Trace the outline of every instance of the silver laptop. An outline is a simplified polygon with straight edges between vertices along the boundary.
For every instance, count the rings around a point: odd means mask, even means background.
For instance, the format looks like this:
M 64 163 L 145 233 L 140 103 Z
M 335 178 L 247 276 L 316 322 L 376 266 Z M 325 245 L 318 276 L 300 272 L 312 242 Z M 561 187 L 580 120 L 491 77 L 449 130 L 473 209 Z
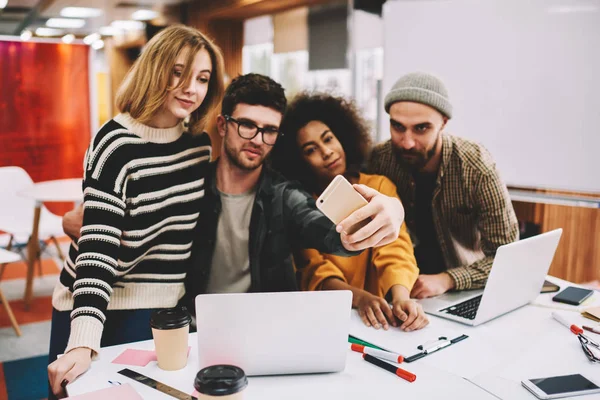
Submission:
M 351 291 L 323 291 L 317 292 L 246 293 L 242 294 L 215 294 L 199 295 L 195 298 L 199 368 L 217 364 L 231 364 L 242 368 L 247 375 L 264 375 L 337 372 L 345 368 L 352 301 Z
M 527 304 L 538 296 L 552 261 L 562 233 L 562 229 L 558 229 L 499 247 L 497 251 L 485 289 L 459 292 L 452 292 L 432 298 L 419 300 L 426 313 L 474 326 L 481 324 Z

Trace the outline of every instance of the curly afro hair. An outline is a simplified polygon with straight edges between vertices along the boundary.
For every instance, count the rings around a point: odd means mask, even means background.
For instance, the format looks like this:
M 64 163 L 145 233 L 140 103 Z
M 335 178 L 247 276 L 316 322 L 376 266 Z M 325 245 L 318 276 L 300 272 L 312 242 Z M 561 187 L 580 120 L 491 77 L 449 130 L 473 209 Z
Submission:
M 362 118 L 354 102 L 344 98 L 325 93 L 316 93 L 304 92 L 297 95 L 289 105 L 280 127 L 283 134 L 278 140 L 271 154 L 271 166 L 290 180 L 298 180 L 307 190 L 316 193 L 316 179 L 305 161 L 297 144 L 298 131 L 312 121 L 319 121 L 327 125 L 342 145 L 346 155 L 347 173 L 358 173 L 369 154 L 371 147 L 371 138 L 367 122 Z

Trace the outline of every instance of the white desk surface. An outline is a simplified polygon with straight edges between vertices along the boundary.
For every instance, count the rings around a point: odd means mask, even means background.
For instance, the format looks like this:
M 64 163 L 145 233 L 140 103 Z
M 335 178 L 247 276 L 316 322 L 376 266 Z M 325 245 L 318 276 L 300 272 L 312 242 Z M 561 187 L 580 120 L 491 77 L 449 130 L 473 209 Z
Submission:
M 82 183 L 82 178 L 74 178 L 72 179 L 62 179 L 35 183 L 31 186 L 18 192 L 19 195 L 25 197 L 33 199 L 39 202 L 83 202 Z
M 536 400 L 521 384 L 522 379 L 574 373 L 580 373 L 600 384 L 600 365 L 594 365 L 587 360 L 575 335 L 552 318 L 550 308 L 529 305 L 475 328 L 430 316 L 434 328 L 408 333 L 411 342 L 430 340 L 429 336 L 444 327 L 451 331 L 450 336 L 457 332 L 466 333 L 469 338 L 413 363 L 405 363 L 400 366 L 416 374 L 418 379 L 411 384 L 362 360 L 359 354 L 348 350 L 346 368 L 340 373 L 249 378 L 249 385 L 246 394 L 246 400 L 293 399 L 367 399 L 392 395 L 396 398 L 441 399 L 495 399 Z M 99 360 L 93 362 L 90 370 L 67 387 L 69 394 L 74 395 L 109 387 L 108 381 L 129 382 L 144 399 L 167 399 L 172 398 L 116 373 L 121 369 L 129 368 L 188 393 L 193 393 L 193 380 L 197 371 L 196 334 L 190 334 L 189 344 L 192 348 L 187 366 L 183 370 L 172 372 L 161 371 L 153 361 L 145 367 L 140 367 L 112 364 L 112 360 L 126 348 L 153 349 L 153 341 L 148 341 L 102 348 Z M 584 320 L 577 312 L 560 311 L 574 322 L 581 325 Z M 398 331 L 375 332 L 380 337 L 397 335 Z M 578 396 L 582 400 L 600 399 L 600 395 Z M 600 335 L 589 334 L 595 340 L 600 342 Z M 567 282 L 551 278 L 561 284 L 561 290 Z M 587 325 L 594 325 L 592 321 L 585 320 Z M 359 328 L 353 323 L 351 331 Z

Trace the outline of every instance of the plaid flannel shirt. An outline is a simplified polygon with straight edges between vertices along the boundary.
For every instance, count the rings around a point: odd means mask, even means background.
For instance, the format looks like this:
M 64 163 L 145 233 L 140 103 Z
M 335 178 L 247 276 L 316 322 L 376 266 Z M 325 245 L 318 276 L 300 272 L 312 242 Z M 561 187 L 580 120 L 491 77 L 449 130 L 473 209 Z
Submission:
M 473 289 L 484 287 L 489 275 L 495 254 L 499 246 L 518 240 L 518 222 L 506 186 L 502 181 L 490 153 L 482 146 L 474 142 L 454 136 L 443 134 L 442 159 L 438 173 L 432 201 L 433 223 L 448 272 L 454 281 L 456 290 Z M 415 184 L 411 171 L 398 164 L 390 140 L 375 147 L 372 153 L 368 169 L 370 173 L 385 175 L 396 184 L 399 196 L 405 208 L 405 220 L 413 241 L 417 245 L 419 240 L 414 236 L 416 211 L 415 202 Z

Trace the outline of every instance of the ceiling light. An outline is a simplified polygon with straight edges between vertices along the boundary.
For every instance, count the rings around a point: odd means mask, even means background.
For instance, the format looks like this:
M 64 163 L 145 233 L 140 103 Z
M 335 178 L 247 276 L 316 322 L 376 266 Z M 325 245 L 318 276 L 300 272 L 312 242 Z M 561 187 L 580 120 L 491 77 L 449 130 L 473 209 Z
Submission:
M 96 33 L 93 33 L 89 35 L 85 37 L 84 36 L 83 42 L 88 45 L 90 45 L 94 42 L 100 39 L 102 39 L 101 38 L 100 34 Z
M 117 29 L 111 26 L 106 26 L 99 28 L 99 31 L 100 35 L 105 36 L 112 36 L 116 34 L 117 33 Z
M 0 0 L 0 9 L 1 9 L 5 8 L 8 2 L 8 0 Z
M 35 34 L 38 36 L 47 36 L 45 37 L 54 36 L 58 36 L 63 34 L 63 31 L 59 29 L 41 27 L 36 29 Z
M 46 26 L 54 28 L 70 28 L 74 29 L 81 28 L 85 25 L 85 20 L 81 19 L 65 18 L 51 18 L 46 21 Z
M 73 42 L 75 38 L 76 37 L 72 34 L 67 34 L 62 37 L 62 41 L 67 44 L 69 44 Z
M 117 29 L 130 30 L 141 30 L 145 28 L 145 24 L 144 23 L 140 21 L 128 20 L 116 20 L 111 23 L 111 26 Z
M 20 38 L 22 41 L 26 41 L 32 38 L 32 32 L 29 30 L 26 29 L 21 32 Z
M 144 21 L 151 20 L 161 15 L 157 12 L 152 10 L 145 10 L 141 9 L 143 10 L 138 10 L 134 12 L 131 16 L 132 20 Z
M 60 14 L 62 17 L 79 18 L 92 18 L 100 16 L 103 14 L 103 10 L 97 8 L 75 7 L 66 7 L 61 10 Z
M 93 42 L 91 46 L 93 49 L 98 50 L 103 48 L 104 46 L 104 41 L 102 40 L 98 40 L 94 42 Z

